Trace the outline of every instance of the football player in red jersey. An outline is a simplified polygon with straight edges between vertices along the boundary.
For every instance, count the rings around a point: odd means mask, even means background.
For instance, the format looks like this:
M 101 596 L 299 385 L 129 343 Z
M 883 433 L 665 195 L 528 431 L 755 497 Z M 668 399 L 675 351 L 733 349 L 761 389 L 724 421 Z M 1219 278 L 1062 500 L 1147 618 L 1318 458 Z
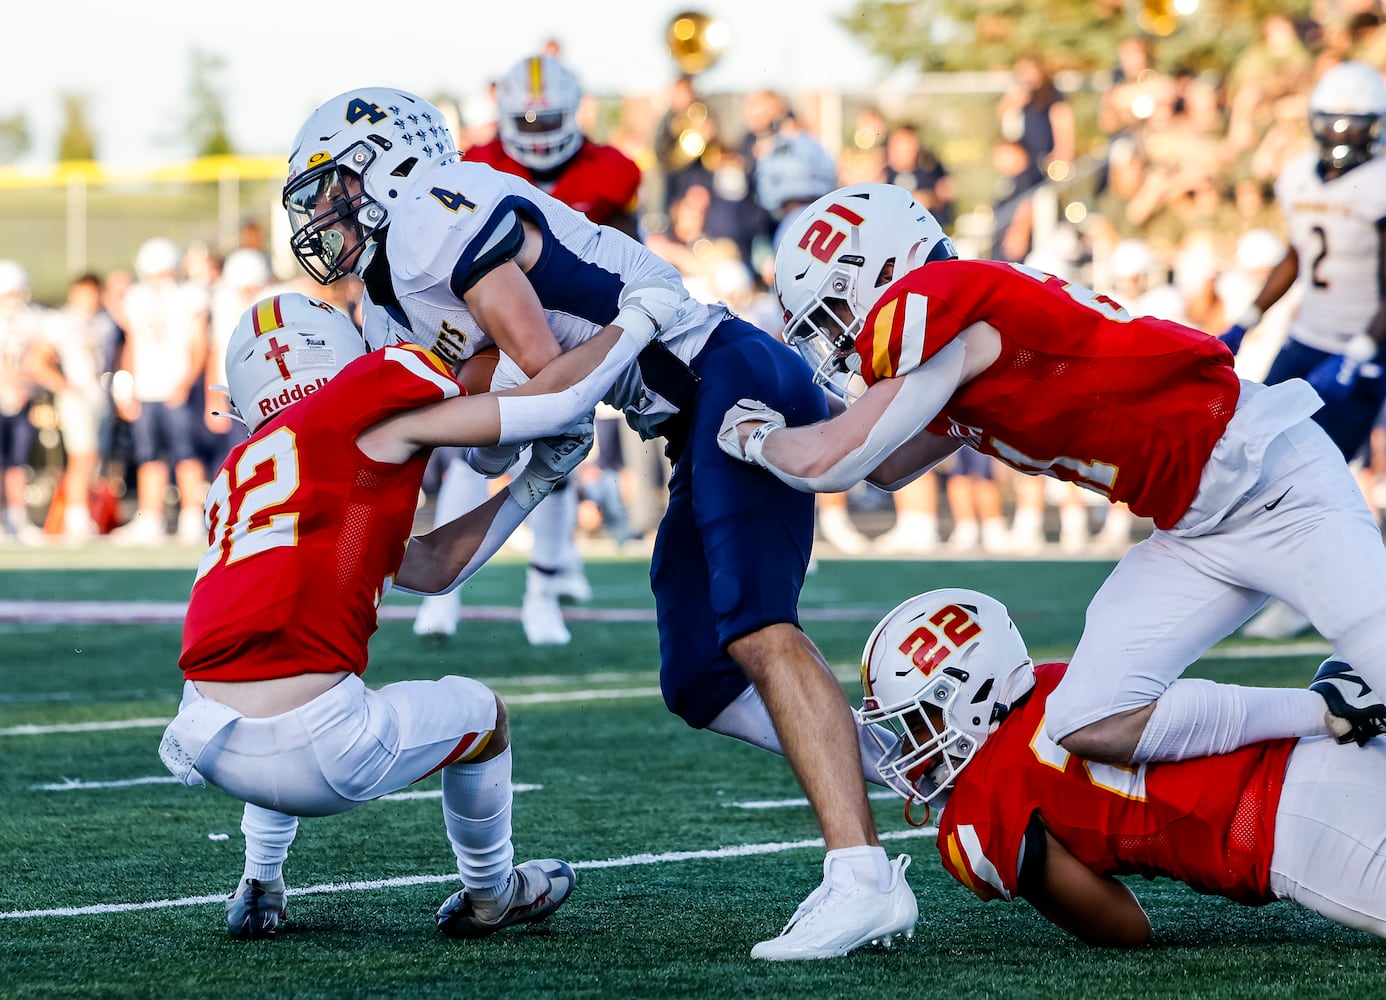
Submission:
M 1377 526 L 1338 450 L 1309 417 L 1322 404 L 1301 379 L 1269 387 L 1237 379 L 1230 352 L 1218 339 L 1173 322 L 1132 316 L 1105 296 L 1020 264 L 960 260 L 934 218 L 898 188 L 868 184 L 838 189 L 805 210 L 780 245 L 775 266 L 777 291 L 790 319 L 784 336 L 815 366 L 820 383 L 845 389 L 858 374 L 868 387 L 843 413 L 815 425 L 786 428 L 772 410 L 751 399 L 727 410 L 719 440 L 723 449 L 804 490 L 845 490 L 865 477 L 887 489 L 905 484 L 965 443 L 1024 472 L 1075 482 L 1154 520 L 1157 531 L 1123 557 L 1089 606 L 1084 634 L 1047 711 L 1047 735 L 1071 753 L 1113 763 L 1172 760 L 1223 752 L 1264 739 L 1325 733 L 1362 742 L 1386 729 L 1386 709 L 1368 685 L 1386 692 L 1386 556 Z M 1179 676 L 1198 657 L 1245 622 L 1270 594 L 1303 610 L 1348 664 L 1315 680 L 1319 692 L 1215 685 Z
M 497 82 L 498 137 L 464 150 L 461 157 L 522 178 L 598 223 L 638 239 L 635 211 L 641 175 L 638 165 L 615 147 L 595 142 L 583 134 L 577 120 L 582 91 L 574 74 L 553 55 L 542 54 L 520 60 Z M 585 601 L 591 594 L 574 541 L 579 496 L 565 481 L 528 521 L 534 539 L 521 614 L 522 626 L 531 644 L 566 644 L 571 638 L 558 604 L 561 596 Z M 486 480 L 457 457 L 449 461 L 436 503 L 439 524 L 482 502 L 487 492 Z M 424 599 L 416 618 L 416 633 L 448 635 L 455 631 L 460 614 L 459 592 Z
M 1047 735 L 1044 716 L 1067 666 L 1061 662 L 1034 665 L 1003 604 L 975 591 L 948 588 L 919 595 L 900 604 L 875 628 L 863 651 L 861 721 L 893 732 L 878 763 L 883 778 L 915 808 L 939 807 L 938 848 L 946 871 L 983 900 L 1025 898 L 1051 921 L 1090 944 L 1142 945 L 1151 938 L 1150 921 L 1120 875 L 1164 876 L 1249 906 L 1288 899 L 1348 926 L 1386 937 L 1386 743 L 1346 748 L 1325 737 L 1261 741 L 1221 755 L 1123 768 L 1081 760 Z
M 369 353 L 352 321 L 326 303 L 293 292 L 265 299 L 245 313 L 227 347 L 228 394 L 252 434 L 231 451 L 209 490 L 205 507 L 208 547 L 199 563 L 185 621 L 180 663 L 185 679 L 182 705 L 159 747 L 166 766 L 187 784 L 212 783 L 243 802 L 247 867 L 227 906 L 228 930 L 237 939 L 276 934 L 286 899 L 282 869 L 300 817 L 338 814 L 442 770 L 444 819 L 464 887 L 442 904 L 436 923 L 448 936 L 471 937 L 550 915 L 571 892 L 575 875 L 562 860 L 531 861 L 515 867 L 510 839 L 511 761 L 504 703 L 479 682 L 454 676 L 367 689 L 361 679 L 380 601 L 392 587 L 423 594 L 454 587 L 481 565 L 523 518 L 582 457 L 588 437 L 581 421 L 658 330 L 676 314 L 681 291 L 651 283 L 627 289 L 613 325 L 553 362 L 522 391 L 469 396 L 437 356 L 413 345 L 394 345 Z M 530 461 L 507 488 L 464 517 L 411 540 L 417 495 L 430 452 L 437 446 L 484 446 L 536 439 Z

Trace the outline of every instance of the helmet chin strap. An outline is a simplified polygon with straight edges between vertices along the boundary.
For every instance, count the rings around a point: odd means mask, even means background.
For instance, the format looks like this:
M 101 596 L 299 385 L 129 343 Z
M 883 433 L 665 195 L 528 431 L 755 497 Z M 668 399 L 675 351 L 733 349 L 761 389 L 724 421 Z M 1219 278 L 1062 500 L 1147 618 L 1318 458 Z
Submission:
M 928 824 L 931 814 L 931 809 L 927 802 L 920 803 L 924 811 L 922 817 L 917 822 L 912 815 L 912 808 L 916 801 L 913 797 L 906 801 L 904 813 L 907 824 L 914 827 L 922 827 Z

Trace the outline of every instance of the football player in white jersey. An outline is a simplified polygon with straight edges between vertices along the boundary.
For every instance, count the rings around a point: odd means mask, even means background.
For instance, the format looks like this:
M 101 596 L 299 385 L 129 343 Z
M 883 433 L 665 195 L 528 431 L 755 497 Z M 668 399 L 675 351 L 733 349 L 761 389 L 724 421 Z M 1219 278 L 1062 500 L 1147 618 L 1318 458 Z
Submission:
M 1289 162 L 1275 186 L 1276 197 L 1288 225 L 1289 247 L 1246 312 L 1221 338 L 1236 352 L 1245 334 L 1298 281 L 1303 297 L 1290 323 L 1288 336 L 1264 378 L 1267 385 L 1304 377 L 1319 393 L 1325 404 L 1314 416 L 1349 461 L 1362 449 L 1386 397 L 1381 346 L 1386 333 L 1386 159 L 1381 156 L 1386 108 L 1386 83 L 1378 70 L 1360 62 L 1344 62 L 1326 72 L 1310 94 L 1310 123 L 1317 145 Z M 1273 602 L 1247 625 L 1247 634 L 1263 638 L 1288 638 L 1308 628 L 1308 619 L 1281 602 Z
M 417 96 L 387 88 L 360 88 L 330 99 L 312 114 L 293 143 L 284 200 L 292 228 L 291 246 L 305 269 L 324 285 L 353 272 L 361 276 L 373 306 L 365 320 L 372 347 L 395 337 L 423 346 L 456 367 L 492 343 L 504 352 L 491 386 L 520 382 L 612 320 L 623 288 L 664 280 L 680 295 L 676 315 L 605 397 L 644 437 L 664 437 L 674 464 L 668 507 L 655 542 L 651 572 L 660 636 L 662 689 L 669 708 L 689 723 L 785 753 L 815 810 L 828 849 L 823 882 L 780 935 L 753 948 L 753 958 L 830 958 L 915 927 L 918 905 L 903 875 L 908 859 L 887 860 L 865 794 L 859 733 L 844 693 L 818 650 L 799 628 L 797 605 L 812 545 L 813 497 L 722 453 L 716 440 L 724 411 L 742 397 L 763 398 L 795 426 L 825 419 L 828 405 L 807 364 L 791 348 L 729 313 L 686 296 L 674 269 L 630 237 L 596 223 L 524 180 L 460 158 L 440 112 Z M 480 470 L 498 474 L 515 458 L 507 449 L 473 449 L 468 458 Z
M 1251 308 L 1221 337 L 1236 351 L 1243 337 L 1297 280 L 1303 285 L 1303 298 L 1290 324 L 1288 338 L 1265 377 L 1267 385 L 1306 376 L 1326 402 L 1315 418 L 1350 460 L 1361 447 L 1386 394 L 1377 351 L 1386 333 L 1382 291 L 1386 278 L 1386 160 L 1381 155 L 1386 114 L 1386 82 L 1374 67 L 1347 61 L 1326 72 L 1310 95 L 1310 123 L 1317 145 L 1289 162 L 1275 186 L 1276 196 L 1289 228 L 1289 245 L 1280 263 L 1273 268 Z

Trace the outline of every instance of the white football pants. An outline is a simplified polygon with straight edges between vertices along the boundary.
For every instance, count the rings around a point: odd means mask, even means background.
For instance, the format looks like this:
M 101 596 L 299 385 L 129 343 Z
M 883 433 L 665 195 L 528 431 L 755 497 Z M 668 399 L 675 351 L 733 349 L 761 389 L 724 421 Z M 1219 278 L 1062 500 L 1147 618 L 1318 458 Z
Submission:
M 1123 557 L 1088 606 L 1084 631 L 1065 676 L 1048 701 L 1047 732 L 1056 741 L 1095 721 L 1151 703 L 1199 657 L 1242 625 L 1271 595 L 1301 611 L 1375 690 L 1386 693 L 1386 551 L 1379 528 L 1339 452 L 1316 423 L 1303 418 L 1285 430 L 1258 438 L 1258 429 L 1283 418 L 1285 403 L 1264 407 L 1282 387 L 1244 386 L 1244 396 L 1259 408 L 1245 421 L 1241 409 L 1210 460 L 1190 514 L 1171 530 L 1157 530 Z
M 1386 741 L 1373 738 L 1366 747 L 1336 744 L 1331 738 L 1300 739 L 1289 760 L 1277 817 L 1270 881 L 1271 890 L 1278 898 L 1292 901 L 1341 923 L 1386 938 Z

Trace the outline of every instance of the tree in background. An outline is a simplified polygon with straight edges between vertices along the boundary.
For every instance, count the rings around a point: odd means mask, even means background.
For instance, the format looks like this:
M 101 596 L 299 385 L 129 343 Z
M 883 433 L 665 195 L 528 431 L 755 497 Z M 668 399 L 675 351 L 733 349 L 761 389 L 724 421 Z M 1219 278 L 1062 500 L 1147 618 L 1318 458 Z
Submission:
M 0 162 L 13 162 L 25 154 L 31 145 L 31 136 L 27 119 L 21 111 L 9 116 L 0 116 Z
M 97 159 L 96 141 L 89 123 L 88 107 L 89 99 L 87 95 L 68 92 L 61 96 L 63 124 L 59 134 L 57 158 L 60 162 L 79 161 L 89 161 Z
M 221 77 L 225 69 L 225 60 L 221 56 L 194 48 L 190 54 L 190 82 L 189 109 L 185 132 L 196 157 L 234 154 L 234 147 L 228 131 L 228 125 L 225 111 L 226 97 Z
M 1007 70 L 1018 52 L 1041 52 L 1055 69 L 1108 71 L 1114 63 L 1117 42 L 1138 32 L 1159 39 L 1159 54 L 1162 64 L 1181 63 L 1196 70 L 1226 71 L 1239 53 L 1258 38 L 1261 18 L 1271 12 L 1296 16 L 1309 14 L 1310 0 L 1202 0 L 1191 14 L 1178 15 L 1172 0 L 904 0 L 858 0 L 839 22 L 869 49 L 895 66 L 912 66 L 924 71 Z

